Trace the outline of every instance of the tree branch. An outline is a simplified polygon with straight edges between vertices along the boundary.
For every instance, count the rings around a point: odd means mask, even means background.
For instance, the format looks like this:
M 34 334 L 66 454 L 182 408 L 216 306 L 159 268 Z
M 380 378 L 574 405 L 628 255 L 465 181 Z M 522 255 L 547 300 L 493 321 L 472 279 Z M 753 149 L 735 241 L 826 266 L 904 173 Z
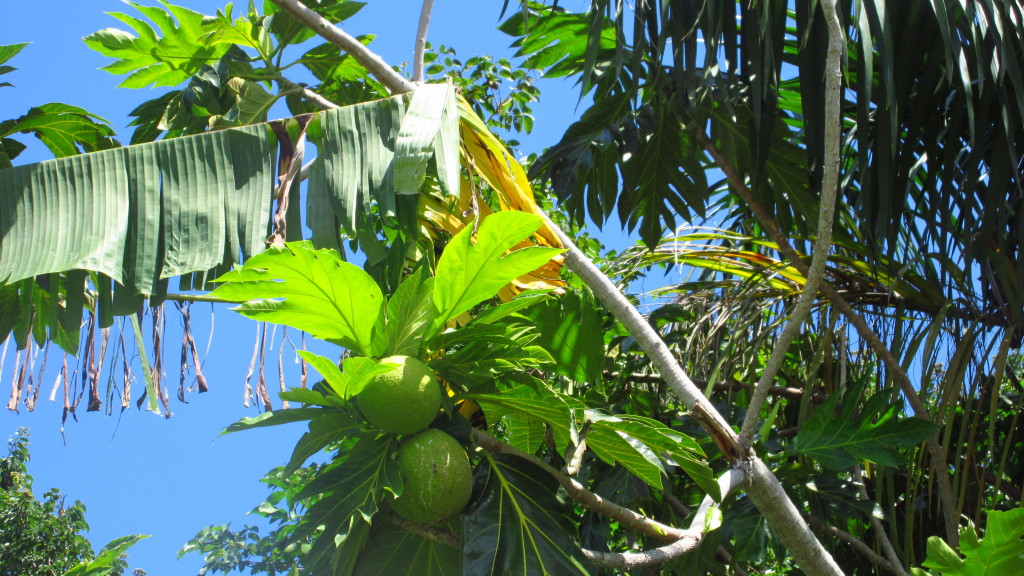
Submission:
M 799 333 L 818 295 L 818 287 L 822 283 L 831 242 L 832 225 L 839 180 L 839 163 L 842 133 L 841 94 L 842 75 L 841 66 L 845 36 L 840 24 L 835 0 L 823 0 L 821 5 L 824 12 L 828 30 L 828 47 L 825 66 L 825 94 L 824 129 L 825 151 L 817 234 L 813 250 L 812 262 L 806 275 L 806 282 L 788 321 L 779 338 L 752 394 L 739 437 L 745 444 L 751 445 L 759 423 L 761 410 L 767 400 L 770 386 L 784 361 L 791 343 Z
M 661 547 L 637 553 L 616 553 L 600 552 L 583 549 L 583 554 L 597 567 L 627 571 L 645 567 L 660 565 L 668 562 L 696 548 L 701 539 L 702 534 L 689 534 L 684 537 Z
M 699 544 L 705 533 L 711 508 L 717 505 L 714 499 L 709 495 L 704 498 L 687 530 L 680 530 L 645 517 L 631 510 L 612 503 L 589 491 L 578 482 L 532 454 L 528 454 L 500 441 L 481 430 L 473 428 L 471 433 L 477 445 L 492 453 L 512 455 L 526 460 L 540 467 L 558 481 L 571 497 L 593 511 L 618 521 L 627 527 L 659 539 L 671 538 L 673 542 L 657 548 L 638 553 L 613 553 L 599 552 L 583 549 L 584 555 L 599 567 L 626 570 L 663 564 L 691 551 Z M 746 473 L 741 469 L 732 467 L 717 480 L 722 500 L 745 482 Z
M 662 493 L 663 498 L 680 516 L 685 517 L 689 516 L 691 512 L 671 491 L 671 484 L 665 479 L 665 487 Z M 719 545 L 716 554 L 716 558 L 723 563 L 730 566 L 733 573 L 737 576 L 748 576 L 748 573 L 740 566 L 733 561 L 733 558 L 723 545 Z
M 795 557 L 803 570 L 811 574 L 843 574 L 831 555 L 825 550 L 808 527 L 774 475 L 753 451 L 743 446 L 727 422 L 711 405 L 678 364 L 661 338 L 605 275 L 586 257 L 563 231 L 549 220 L 549 224 L 556 232 L 567 251 L 564 256 L 565 265 L 579 276 L 636 340 L 673 391 L 683 402 L 729 460 L 746 466 L 749 475 L 748 492 L 756 506 L 764 515 L 780 540 Z
M 626 527 L 655 538 L 676 540 L 689 536 L 689 532 L 656 521 L 605 499 L 589 490 L 572 477 L 568 476 L 538 457 L 521 451 L 499 440 L 479 429 L 473 428 L 471 433 L 476 445 L 494 454 L 506 454 L 518 457 L 533 463 L 555 478 L 571 497 L 587 508 L 602 515 L 616 520 Z
M 288 79 L 280 76 L 277 81 L 285 91 L 290 91 L 295 90 L 300 92 L 305 99 L 317 107 L 322 110 L 338 108 L 339 106 L 305 86 L 295 83 Z
M 433 4 L 433 0 L 423 0 L 416 39 L 415 40 L 413 64 L 413 83 L 422 83 L 424 80 L 424 55 L 428 28 L 429 26 Z
M 725 175 L 732 190 L 737 193 L 752 211 L 778 249 L 805 277 L 809 275 L 809 267 L 790 243 L 766 208 L 753 196 L 736 167 L 714 144 L 700 126 L 686 116 L 684 110 L 684 123 L 693 136 Z M 867 344 L 879 357 L 899 385 L 916 417 L 931 421 L 931 416 L 899 361 L 858 312 L 852 308 L 839 292 L 827 282 L 821 282 L 820 290 L 833 305 L 847 318 Z M 943 511 L 947 542 L 954 548 L 959 542 L 957 508 L 950 481 L 947 454 L 938 441 L 939 430 L 926 443 L 939 491 Z
M 865 556 L 874 564 L 899 576 L 908 576 L 907 572 L 899 565 L 894 565 L 888 560 L 880 555 L 862 541 L 850 534 L 840 529 L 833 526 L 826 525 L 813 517 L 807 516 L 809 523 L 821 532 L 832 535 L 853 547 L 859 553 Z
M 729 425 L 700 392 L 678 364 L 665 344 L 639 313 L 608 279 L 550 219 L 546 219 L 567 250 L 565 265 L 582 279 L 638 341 L 674 392 L 691 411 L 691 415 L 704 427 L 728 460 L 735 463 L 745 463 L 750 480 L 748 490 L 753 501 L 769 522 L 784 545 L 788 548 L 802 568 L 808 573 L 838 575 L 842 572 L 809 529 L 773 474 L 754 453 L 743 446 Z M 271 0 L 325 38 L 349 53 L 394 93 L 404 93 L 414 90 L 415 86 L 388 66 L 383 60 L 353 38 L 295 0 Z M 591 505 L 610 509 L 614 506 L 628 513 L 626 517 L 636 524 L 637 528 L 653 529 L 652 520 L 608 502 L 585 490 L 579 483 L 544 463 L 544 467 L 567 480 L 561 484 L 573 497 L 587 505 L 581 498 L 592 496 Z M 682 531 L 656 523 L 680 537 Z
M 355 38 L 338 28 L 318 14 L 307 7 L 297 0 L 271 0 L 277 5 L 322 37 L 351 55 L 394 94 L 408 93 L 415 89 L 415 85 L 393 69 L 379 56 L 367 48 Z

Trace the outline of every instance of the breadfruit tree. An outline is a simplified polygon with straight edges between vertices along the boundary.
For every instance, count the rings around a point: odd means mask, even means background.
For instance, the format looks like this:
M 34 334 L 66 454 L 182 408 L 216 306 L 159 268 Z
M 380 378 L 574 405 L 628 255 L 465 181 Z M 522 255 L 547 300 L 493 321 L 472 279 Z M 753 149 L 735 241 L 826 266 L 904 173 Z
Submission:
M 188 85 L 138 106 L 131 145 L 122 147 L 96 127 L 50 146 L 59 159 L 0 171 L 0 331 L 13 334 L 24 363 L 47 342 L 101 357 L 115 316 L 128 316 L 141 353 L 146 343 L 136 312 L 148 309 L 159 348 L 162 302 L 177 301 L 186 323 L 182 365 L 199 356 L 187 328 L 188 301 L 225 302 L 253 320 L 288 325 L 339 347 L 335 358 L 300 352 L 322 380 L 281 393 L 278 410 L 264 386 L 255 392 L 267 412 L 231 425 L 228 431 L 304 421 L 309 429 L 278 476 L 303 514 L 279 533 L 298 570 L 319 574 L 580 574 L 640 570 L 667 574 L 759 568 L 825 575 L 923 565 L 940 572 L 958 544 L 962 516 L 989 528 L 984 541 L 998 554 L 1011 553 L 1019 536 L 1002 528 L 1020 500 L 1020 395 L 1021 269 L 1019 265 L 1022 14 L 1013 6 L 983 2 L 908 4 L 892 2 L 640 2 L 629 10 L 598 0 L 584 13 L 524 2 L 501 27 L 516 40 L 527 68 L 577 79 L 592 103 L 564 137 L 525 169 L 491 128 L 529 128 L 529 78 L 499 62 L 417 56 L 411 81 L 336 26 L 360 8 L 359 2 L 274 0 L 235 19 L 230 8 L 210 17 L 170 4 L 136 8 L 160 30 L 136 16 L 115 15 L 136 33 L 107 29 L 85 39 L 131 87 Z M 646 317 L 622 292 L 632 279 L 659 266 L 688 266 L 700 277 L 664 287 Z M 602 226 L 612 214 L 645 243 L 620 255 L 605 255 L 580 232 L 586 218 Z M 3 159 L 17 159 L 16 131 L 46 136 L 46 114 L 59 112 L 95 126 L 84 110 L 41 110 L 4 126 Z M 145 387 L 138 404 L 170 414 L 158 353 L 142 359 Z M 311 86 L 285 78 L 284 50 L 318 36 L 327 40 L 295 60 L 316 78 Z M 65 417 L 84 395 L 93 411 L 112 401 L 93 378 L 65 398 Z M 36 401 L 30 382 L 16 377 L 9 408 Z M 294 117 L 267 122 L 268 110 L 281 99 Z M 489 88 L 511 80 L 509 97 L 494 99 Z M 424 83 L 424 63 L 432 61 L 438 82 Z M 125 407 L 133 400 L 127 377 L 118 397 Z M 312 456 L 327 450 L 326 466 L 304 466 Z M 682 223 L 713 224 L 712 230 L 676 229 Z M 366 259 L 362 268 L 346 261 L 347 251 Z M 977 554 L 977 533 L 960 551 Z

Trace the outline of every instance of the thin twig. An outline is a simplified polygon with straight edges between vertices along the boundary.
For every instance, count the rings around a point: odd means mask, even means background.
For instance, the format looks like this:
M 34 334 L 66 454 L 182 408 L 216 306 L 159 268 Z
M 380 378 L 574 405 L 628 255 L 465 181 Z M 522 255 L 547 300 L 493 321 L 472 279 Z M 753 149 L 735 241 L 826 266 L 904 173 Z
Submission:
M 635 530 L 649 536 L 665 540 L 676 540 L 687 536 L 689 532 L 661 523 L 605 499 L 589 490 L 580 483 L 534 455 L 526 453 L 504 443 L 481 430 L 474 428 L 471 433 L 474 440 L 478 446 L 494 454 L 508 454 L 528 461 L 536 465 L 555 478 L 568 494 L 572 498 L 587 508 L 619 522 L 625 527 Z
M 865 556 L 873 563 L 891 572 L 900 576 L 906 576 L 907 573 L 898 565 L 894 565 L 888 560 L 880 555 L 862 541 L 849 533 L 833 526 L 826 525 L 819 520 L 811 516 L 807 516 L 808 522 L 817 529 L 822 532 L 832 535 L 853 547 L 857 552 Z
M 841 98 L 842 73 L 841 62 L 844 50 L 845 35 L 839 21 L 835 0 L 823 0 L 822 4 L 829 35 L 825 67 L 825 123 L 824 130 L 825 150 L 817 235 L 813 250 L 812 262 L 806 275 L 806 282 L 788 321 L 773 349 L 772 353 L 752 394 L 741 430 L 740 439 L 750 446 L 759 424 L 761 410 L 767 400 L 769 388 L 786 357 L 790 344 L 798 334 L 816 299 L 826 266 L 828 253 L 831 243 L 832 225 L 839 182 L 839 163 L 842 133 Z
M 880 519 L 872 514 L 871 519 L 872 526 L 878 540 L 887 559 L 893 568 L 892 571 L 900 576 L 910 576 L 903 568 L 902 564 L 894 548 Z M 863 479 L 863 472 L 859 464 L 854 466 L 854 476 L 857 480 L 856 484 L 861 496 L 865 501 L 872 502 L 867 492 Z
M 289 92 L 295 90 L 299 91 L 305 99 L 317 107 L 322 110 L 330 109 L 339 107 L 339 106 L 312 90 L 302 85 L 293 82 L 283 77 L 280 77 L 276 79 L 285 92 Z

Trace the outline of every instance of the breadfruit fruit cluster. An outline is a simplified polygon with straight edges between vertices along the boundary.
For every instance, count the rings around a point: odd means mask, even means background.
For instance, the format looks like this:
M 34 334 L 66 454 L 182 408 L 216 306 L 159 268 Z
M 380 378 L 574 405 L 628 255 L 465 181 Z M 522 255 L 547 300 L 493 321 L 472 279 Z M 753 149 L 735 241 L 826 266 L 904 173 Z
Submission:
M 468 504 L 472 491 L 472 472 L 467 454 L 459 442 L 441 430 L 428 429 L 402 441 L 398 448 L 397 459 L 404 486 L 401 496 L 392 501 L 391 506 L 394 511 L 407 520 L 418 523 L 432 523 L 440 521 L 460 513 Z
M 395 369 L 374 376 L 364 389 L 357 397 L 359 409 L 367 420 L 385 432 L 395 434 L 411 434 L 425 429 L 436 417 L 441 405 L 441 391 L 440 386 L 434 374 L 426 364 L 415 358 L 404 356 L 392 356 L 381 360 L 381 363 L 399 364 Z

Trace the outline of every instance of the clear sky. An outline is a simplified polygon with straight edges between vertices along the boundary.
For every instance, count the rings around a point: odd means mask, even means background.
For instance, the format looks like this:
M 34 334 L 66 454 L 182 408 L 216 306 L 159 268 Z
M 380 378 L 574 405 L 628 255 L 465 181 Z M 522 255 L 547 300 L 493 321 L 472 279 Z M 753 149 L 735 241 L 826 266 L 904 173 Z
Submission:
M 65 491 L 70 501 L 82 500 L 88 508 L 89 536 L 97 549 L 115 537 L 135 533 L 152 534 L 130 551 L 130 565 L 153 576 L 194 575 L 202 564 L 197 554 L 176 560 L 178 549 L 203 526 L 230 522 L 237 528 L 247 521 L 245 514 L 268 494 L 258 480 L 270 468 L 284 463 L 305 427 L 301 424 L 217 437 L 222 428 L 242 417 L 257 415 L 257 409 L 242 407 L 244 383 L 253 348 L 255 324 L 218 308 L 212 344 L 203 370 L 211 386 L 207 395 L 188 394 L 188 406 L 177 401 L 179 329 L 177 312 L 169 312 L 164 358 L 174 417 L 168 420 L 133 408 L 109 417 L 79 409 L 78 422 L 69 421 L 61 437 L 61 393 L 54 404 L 47 399 L 61 358 L 56 346 L 51 349 L 39 405 L 34 413 L 0 411 L 0 437 L 7 439 L 21 426 L 32 429 L 30 469 L 38 496 L 53 486 Z M 163 93 L 165 89 L 143 90 L 114 89 L 122 79 L 97 69 L 111 60 L 88 49 L 80 39 L 102 27 L 127 27 L 103 12 L 135 13 L 132 7 L 116 0 L 5 2 L 0 44 L 33 42 L 9 63 L 19 70 L 2 78 L 16 87 L 0 88 L 0 119 L 13 118 L 42 103 L 59 102 L 80 106 L 111 121 L 125 142 L 130 136 L 127 113 L 138 104 Z M 430 30 L 430 41 L 454 47 L 463 59 L 477 53 L 510 57 L 509 38 L 495 30 L 502 2 L 471 0 L 437 0 Z M 420 3 L 406 0 L 374 0 L 344 26 L 350 34 L 376 34 L 372 47 L 393 65 L 410 60 Z M 556 142 L 571 119 L 577 115 L 575 90 L 563 81 L 542 82 L 542 104 L 536 107 L 535 136 L 522 139 L 525 151 L 537 151 Z M 205 349 L 210 330 L 210 306 L 193 307 L 194 328 L 200 349 Z M 14 365 L 12 344 L 0 369 L 0 396 L 6 405 Z M 210 15 L 224 4 L 207 0 L 177 0 L 178 4 Z M 49 153 L 36 143 L 15 162 L 21 164 L 49 159 Z M 272 391 L 277 385 L 277 345 L 267 353 L 267 376 Z M 287 347 L 282 357 L 292 385 L 296 385 L 294 353 Z

